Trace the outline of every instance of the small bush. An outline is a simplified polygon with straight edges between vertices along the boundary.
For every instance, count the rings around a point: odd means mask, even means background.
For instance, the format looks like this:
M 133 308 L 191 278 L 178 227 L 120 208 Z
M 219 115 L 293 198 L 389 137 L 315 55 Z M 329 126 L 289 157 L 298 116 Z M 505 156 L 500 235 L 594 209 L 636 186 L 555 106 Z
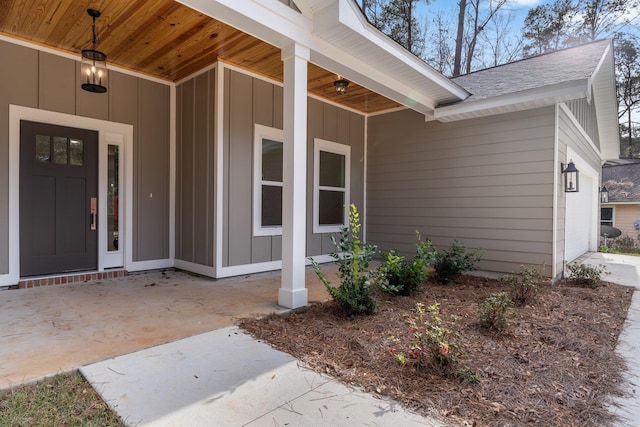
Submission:
M 331 235 L 331 240 L 337 251 L 331 254 L 338 264 L 341 283 L 339 287 L 334 287 L 325 277 L 316 261 L 311 258 L 310 260 L 315 269 L 316 273 L 333 299 L 340 305 L 348 316 L 353 317 L 357 315 L 370 314 L 376 309 L 376 299 L 372 293 L 373 285 L 378 278 L 378 270 L 369 270 L 370 264 L 377 250 L 376 246 L 361 241 L 359 237 L 360 227 L 359 214 L 356 208 L 352 203 L 348 212 L 350 228 L 343 226 L 340 232 L 340 240 L 336 241 L 335 237 Z
M 444 284 L 448 283 L 464 272 L 476 270 L 476 265 L 480 260 L 483 253 L 483 249 L 477 249 L 472 252 L 467 252 L 463 243 L 457 240 L 454 240 L 451 247 L 448 251 L 444 250 L 438 250 L 435 255 L 435 261 L 433 266 L 435 270 L 436 279 L 439 283 Z
M 569 279 L 578 286 L 587 286 L 594 289 L 600 285 L 603 279 L 603 275 L 611 274 L 606 271 L 606 267 L 602 266 L 595 266 L 579 263 L 573 263 L 566 266 L 569 273 Z
M 420 233 L 416 232 L 418 242 L 416 245 L 416 254 L 411 260 L 407 260 L 398 254 L 397 250 L 391 250 L 387 256 L 386 261 L 382 268 L 386 279 L 386 283 L 381 284 L 381 289 L 386 292 L 408 296 L 414 293 L 422 283 L 426 281 L 428 274 L 426 269 L 435 255 L 435 250 L 429 240 L 422 240 Z
M 441 315 L 439 303 L 435 303 L 428 307 L 421 303 L 416 303 L 415 316 L 408 316 L 407 323 L 412 334 L 412 340 L 407 357 L 404 352 L 397 352 L 394 347 L 389 350 L 399 362 L 404 365 L 410 357 L 419 367 L 426 368 L 433 362 L 440 367 L 448 367 L 457 361 L 463 353 L 462 337 L 457 326 L 458 318 L 453 316 L 448 319 Z M 397 344 L 403 344 L 398 338 L 392 336 L 390 339 Z
M 533 301 L 540 287 L 545 281 L 545 279 L 537 268 L 532 266 L 521 266 L 520 271 L 505 276 L 501 279 L 511 288 L 511 297 L 514 303 L 518 305 L 523 305 Z
M 502 291 L 502 292 L 492 294 L 480 303 L 478 307 L 478 312 L 480 319 L 480 324 L 483 328 L 501 331 L 506 328 L 511 307 L 513 303 L 506 292 Z

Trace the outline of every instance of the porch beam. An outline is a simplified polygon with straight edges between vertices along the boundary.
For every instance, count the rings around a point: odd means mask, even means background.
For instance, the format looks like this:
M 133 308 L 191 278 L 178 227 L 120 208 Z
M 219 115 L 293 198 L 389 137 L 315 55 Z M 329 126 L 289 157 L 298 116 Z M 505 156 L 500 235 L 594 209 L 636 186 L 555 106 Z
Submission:
M 282 59 L 284 63 L 284 95 L 283 99 L 284 109 L 283 186 L 282 278 L 278 299 L 280 305 L 290 308 L 298 308 L 306 305 L 308 301 L 308 292 L 305 286 L 306 234 L 307 136 L 307 68 L 310 55 L 309 49 L 296 42 L 282 48 Z

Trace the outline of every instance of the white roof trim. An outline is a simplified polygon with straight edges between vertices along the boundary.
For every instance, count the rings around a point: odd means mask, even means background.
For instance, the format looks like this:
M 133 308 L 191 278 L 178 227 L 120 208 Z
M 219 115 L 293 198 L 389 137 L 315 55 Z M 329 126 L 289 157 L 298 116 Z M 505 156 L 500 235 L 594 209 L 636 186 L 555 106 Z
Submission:
M 461 87 L 448 79 L 385 36 L 368 23 L 353 0 L 296 0 L 299 9 L 313 12 L 312 18 L 298 12 L 276 0 L 176 0 L 185 5 L 223 22 L 281 49 L 293 42 L 311 49 L 310 61 L 315 64 L 350 80 L 379 94 L 431 117 L 436 104 L 464 99 L 470 95 Z M 362 46 L 356 53 L 347 51 L 347 47 Z
M 435 119 L 444 122 L 460 120 L 477 117 L 481 117 L 554 105 L 560 102 L 587 97 L 587 80 L 583 79 L 524 91 L 510 94 L 449 105 L 436 108 L 434 114 Z

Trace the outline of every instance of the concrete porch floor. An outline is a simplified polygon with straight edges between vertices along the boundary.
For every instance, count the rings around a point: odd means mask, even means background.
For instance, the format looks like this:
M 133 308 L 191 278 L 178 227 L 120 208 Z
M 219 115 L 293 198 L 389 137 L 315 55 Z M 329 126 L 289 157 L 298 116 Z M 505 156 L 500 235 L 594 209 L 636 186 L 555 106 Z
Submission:
M 214 280 L 179 271 L 167 270 L 130 275 L 121 278 L 0 292 L 0 389 L 35 380 L 64 371 L 75 369 L 84 365 L 232 325 L 240 318 L 288 310 L 277 304 L 280 272 L 264 273 L 238 278 Z M 329 296 L 312 269 L 307 268 L 306 280 L 310 301 L 325 301 Z M 331 280 L 337 269 L 327 266 L 322 268 Z

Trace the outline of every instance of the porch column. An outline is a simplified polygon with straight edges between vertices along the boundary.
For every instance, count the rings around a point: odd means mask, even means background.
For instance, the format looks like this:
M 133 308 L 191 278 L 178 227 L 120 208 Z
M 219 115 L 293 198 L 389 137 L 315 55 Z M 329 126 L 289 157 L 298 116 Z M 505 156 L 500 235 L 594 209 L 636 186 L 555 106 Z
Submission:
M 282 278 L 278 301 L 280 305 L 290 308 L 298 308 L 306 305 L 308 301 L 308 294 L 305 283 L 306 239 L 306 227 L 307 143 L 307 67 L 310 53 L 309 48 L 293 43 L 282 49 L 282 59 L 284 63 L 284 92 L 283 96 L 284 112 L 283 120 L 284 126 L 283 168 L 282 257 Z

